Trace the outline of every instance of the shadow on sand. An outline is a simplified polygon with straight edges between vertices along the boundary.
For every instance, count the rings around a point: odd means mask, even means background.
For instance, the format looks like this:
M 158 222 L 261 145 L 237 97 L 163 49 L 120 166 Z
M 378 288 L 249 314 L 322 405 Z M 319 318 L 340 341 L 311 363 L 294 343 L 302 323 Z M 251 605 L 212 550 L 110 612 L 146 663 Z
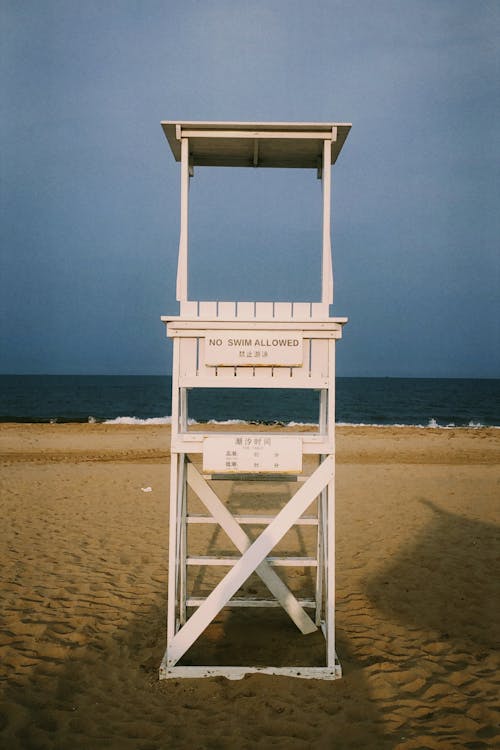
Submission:
M 109 626 L 104 630 L 97 626 L 81 645 L 62 658 L 52 658 L 37 664 L 23 680 L 8 679 L 0 712 L 1 745 L 12 750 L 99 750 L 104 747 L 119 750 L 184 750 L 250 750 L 256 747 L 288 750 L 362 748 L 390 748 L 394 746 L 384 734 L 384 718 L 370 695 L 361 664 L 357 663 L 348 639 L 341 639 L 336 648 L 344 670 L 344 678 L 334 681 L 307 680 L 254 674 L 236 682 L 220 677 L 195 680 L 158 680 L 158 671 L 165 648 L 166 584 L 168 573 L 165 569 L 165 590 L 150 593 L 151 581 L 140 580 L 122 592 L 125 604 L 120 621 L 111 636 Z M 281 609 L 224 610 L 185 657 L 191 661 L 233 664 L 322 664 L 324 657 L 324 641 L 319 632 L 303 637 Z M 93 604 L 98 622 L 108 618 L 105 601 L 96 598 Z M 305 551 L 305 542 L 300 532 L 294 541 L 297 551 Z
M 432 512 L 432 519 L 420 532 L 409 547 L 405 548 L 368 582 L 367 593 L 373 604 L 391 619 L 412 627 L 435 631 L 439 637 L 456 640 L 471 649 L 492 649 L 497 645 L 500 593 L 500 574 L 498 560 L 500 535 L 498 526 L 470 519 L 443 510 L 430 501 L 421 500 Z

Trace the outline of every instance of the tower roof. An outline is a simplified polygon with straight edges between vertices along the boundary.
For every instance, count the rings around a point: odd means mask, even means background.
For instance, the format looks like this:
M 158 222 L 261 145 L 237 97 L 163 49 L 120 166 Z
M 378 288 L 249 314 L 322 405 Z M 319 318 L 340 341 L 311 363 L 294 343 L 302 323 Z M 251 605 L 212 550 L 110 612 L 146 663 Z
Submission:
M 191 166 L 213 166 L 291 168 L 319 168 L 322 164 L 324 139 L 332 139 L 331 164 L 335 163 L 351 127 L 351 123 L 235 122 L 163 121 L 161 125 L 177 162 L 181 160 L 181 137 L 189 138 L 189 148 L 190 162 Z

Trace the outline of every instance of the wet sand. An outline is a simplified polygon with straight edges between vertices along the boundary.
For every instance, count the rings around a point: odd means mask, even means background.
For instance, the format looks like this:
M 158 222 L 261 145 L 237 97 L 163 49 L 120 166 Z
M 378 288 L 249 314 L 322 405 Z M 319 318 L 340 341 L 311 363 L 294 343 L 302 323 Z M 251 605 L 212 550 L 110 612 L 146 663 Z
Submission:
M 1 592 L 0 631 L 0 747 L 10 748 L 138 748 L 282 748 L 492 748 L 500 746 L 498 626 L 499 619 L 498 512 L 500 493 L 500 429 L 339 428 L 337 445 L 337 649 L 345 676 L 333 682 L 256 675 L 234 682 L 221 678 L 157 681 L 165 645 L 168 522 L 169 430 L 167 426 L 70 425 L 0 425 Z M 271 639 L 276 658 L 314 651 L 316 636 L 300 636 L 280 609 L 257 614 L 249 610 L 222 618 L 211 638 L 212 657 L 232 658 L 231 649 L 245 649 L 239 638 L 243 633 L 257 653 Z

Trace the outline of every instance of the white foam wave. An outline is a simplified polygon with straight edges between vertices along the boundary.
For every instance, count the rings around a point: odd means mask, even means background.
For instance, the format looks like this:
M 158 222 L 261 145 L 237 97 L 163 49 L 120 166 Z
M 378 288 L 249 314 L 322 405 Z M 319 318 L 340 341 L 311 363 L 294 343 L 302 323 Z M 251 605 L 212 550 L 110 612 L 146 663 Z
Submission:
M 228 425 L 245 424 L 249 424 L 243 420 L 239 419 L 219 420 L 212 419 L 207 422 L 207 424 L 214 425 Z M 198 423 L 194 420 L 193 419 L 193 424 L 197 424 Z
M 442 430 L 449 429 L 481 429 L 485 428 L 490 429 L 500 429 L 500 425 L 483 425 L 482 423 L 470 421 L 467 425 L 455 425 L 454 423 L 440 424 L 433 418 L 426 424 L 394 423 L 387 424 L 375 423 L 360 423 L 338 422 L 337 421 L 336 426 L 341 427 L 373 427 L 380 428 L 384 427 L 397 428 L 407 428 L 409 427 L 421 429 L 435 429 L 437 428 Z
M 172 417 L 170 416 L 149 418 L 141 418 L 130 416 L 121 416 L 114 419 L 105 420 L 103 424 L 128 425 L 163 425 L 165 424 L 170 425 L 172 421 Z
M 436 419 L 430 418 L 427 424 L 420 424 L 396 423 L 389 424 L 354 422 L 337 422 L 336 425 L 340 427 L 383 427 L 400 428 L 415 427 L 421 429 L 480 429 L 486 427 L 482 423 L 471 420 L 467 425 L 457 426 L 453 423 L 443 424 L 439 424 Z M 130 416 L 121 416 L 114 419 L 105 420 L 103 424 L 146 425 L 170 425 L 173 417 L 169 416 L 148 418 L 141 418 Z M 241 419 L 218 420 L 212 419 L 206 423 L 210 425 L 247 425 L 251 423 Z M 282 425 L 289 427 L 308 428 L 317 426 L 315 423 L 290 421 Z M 203 424 L 193 419 L 188 419 L 188 425 Z M 488 426 L 488 429 L 500 429 L 500 425 Z M 95 423 L 95 418 L 89 416 L 88 423 Z

